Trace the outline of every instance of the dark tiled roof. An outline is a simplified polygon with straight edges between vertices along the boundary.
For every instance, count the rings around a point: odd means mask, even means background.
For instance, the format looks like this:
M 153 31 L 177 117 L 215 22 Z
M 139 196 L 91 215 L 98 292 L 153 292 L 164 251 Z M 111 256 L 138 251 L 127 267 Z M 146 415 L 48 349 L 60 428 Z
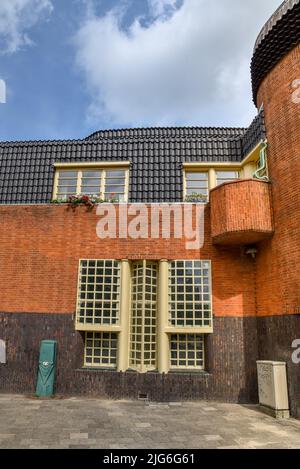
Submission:
M 260 113 L 255 118 L 250 126 L 245 133 L 242 139 L 243 156 L 248 155 L 255 145 L 261 141 L 266 139 L 266 131 L 264 117 L 264 110 L 262 109 Z
M 262 81 L 265 77 L 280 60 L 284 55 L 300 42 L 300 0 L 285 0 L 276 11 L 265 25 L 259 35 L 255 45 L 251 66 L 253 97 L 255 104 L 257 99 L 257 92 Z
M 0 142 L 0 203 L 46 203 L 51 201 L 54 176 L 53 163 L 58 162 L 126 161 L 131 162 L 129 196 L 131 202 L 180 202 L 182 195 L 182 162 L 239 162 L 264 136 L 263 113 L 254 120 L 249 129 L 225 128 L 161 128 L 114 130 L 97 132 L 85 140 L 68 141 Z
M 245 130 L 240 128 L 202 127 L 152 127 L 148 128 L 134 128 L 128 129 L 106 130 L 100 130 L 87 137 L 86 140 L 93 141 L 105 138 L 144 138 L 142 139 L 151 138 L 166 139 L 175 138 L 218 138 L 227 137 L 231 138 L 236 137 L 240 137 Z

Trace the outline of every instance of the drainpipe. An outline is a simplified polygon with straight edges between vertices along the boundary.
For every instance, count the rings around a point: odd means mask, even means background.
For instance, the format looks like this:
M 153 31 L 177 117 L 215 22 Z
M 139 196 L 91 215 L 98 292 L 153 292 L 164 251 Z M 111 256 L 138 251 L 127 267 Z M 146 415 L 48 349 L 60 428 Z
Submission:
M 263 181 L 269 182 L 269 178 L 266 174 L 267 169 L 266 152 L 268 146 L 267 141 L 266 139 L 262 144 L 262 149 L 261 147 L 260 154 L 259 167 L 255 173 L 254 172 L 253 178 Z

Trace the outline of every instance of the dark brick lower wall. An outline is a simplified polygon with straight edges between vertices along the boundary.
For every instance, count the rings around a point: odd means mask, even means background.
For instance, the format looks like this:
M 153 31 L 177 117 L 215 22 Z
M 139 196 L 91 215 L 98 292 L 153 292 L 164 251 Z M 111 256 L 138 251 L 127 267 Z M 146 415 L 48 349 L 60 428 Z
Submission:
M 171 373 L 162 376 L 156 373 L 140 374 L 132 372 L 122 373 L 111 371 L 88 370 L 82 369 L 83 353 L 83 342 L 81 334 L 74 331 L 73 315 L 51 314 L 12 314 L 0 313 L 0 339 L 7 341 L 7 365 L 0 365 L 0 392 L 34 393 L 35 388 L 40 340 L 46 339 L 56 339 L 58 343 L 57 393 L 63 395 L 83 395 L 117 399 L 123 398 L 136 399 L 139 393 L 147 394 L 151 400 L 162 401 L 204 399 L 228 402 L 251 403 L 257 402 L 257 388 L 256 359 L 287 361 L 290 402 L 293 417 L 300 418 L 300 366 L 292 363 L 292 342 L 300 336 L 300 316 L 284 316 L 265 318 L 214 318 L 214 334 L 207 337 L 206 350 L 206 374 L 188 374 Z
M 300 339 L 300 315 L 288 315 L 283 316 L 263 317 L 257 319 L 258 343 L 259 356 L 261 360 L 283 361 L 287 363 L 287 370 L 289 390 L 289 395 L 291 412 L 293 416 L 300 419 L 300 364 L 294 364 L 292 361 L 292 355 L 294 351 L 292 348 L 292 342 L 296 339 Z
M 7 341 L 7 365 L 0 365 L 0 392 L 33 393 L 35 389 L 36 376 L 40 341 L 44 339 L 56 339 L 58 343 L 58 363 L 56 393 L 66 395 L 83 395 L 105 397 L 117 399 L 123 398 L 136 399 L 139 393 L 147 394 L 151 400 L 161 401 L 203 399 L 245 403 L 257 401 L 256 363 L 257 353 L 256 318 L 216 318 L 214 322 L 215 333 L 207 339 L 206 352 L 207 374 L 193 373 L 160 375 L 156 373 L 140 374 L 132 372 L 122 373 L 111 371 L 87 370 L 82 369 L 83 353 L 83 342 L 81 334 L 74 331 L 73 315 L 51 314 L 12 314 L 0 313 L 0 339 Z

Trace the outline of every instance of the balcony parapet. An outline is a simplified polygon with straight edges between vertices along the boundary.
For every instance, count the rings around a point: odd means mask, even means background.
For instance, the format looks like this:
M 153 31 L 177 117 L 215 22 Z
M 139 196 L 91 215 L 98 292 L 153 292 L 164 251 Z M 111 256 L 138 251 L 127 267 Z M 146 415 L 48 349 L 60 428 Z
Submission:
M 223 184 L 213 189 L 210 194 L 211 218 L 211 230 L 213 243 L 223 245 L 245 245 L 258 243 L 273 236 L 274 230 L 271 189 L 271 183 L 253 179 L 246 179 Z

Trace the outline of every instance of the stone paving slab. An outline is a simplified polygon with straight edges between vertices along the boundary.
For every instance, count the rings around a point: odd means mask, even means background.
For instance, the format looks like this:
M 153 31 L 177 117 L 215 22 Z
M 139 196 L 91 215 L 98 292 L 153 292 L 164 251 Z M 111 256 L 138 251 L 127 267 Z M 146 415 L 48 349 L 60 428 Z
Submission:
M 238 448 L 245 449 L 300 448 L 300 420 L 276 420 L 260 412 L 259 407 L 206 402 L 156 403 L 125 401 L 113 401 L 84 398 L 76 398 L 41 400 L 24 396 L 0 394 L 0 448 L 37 448 L 86 448 L 131 449 L 139 448 L 156 449 L 198 449 L 207 448 L 215 449 Z

